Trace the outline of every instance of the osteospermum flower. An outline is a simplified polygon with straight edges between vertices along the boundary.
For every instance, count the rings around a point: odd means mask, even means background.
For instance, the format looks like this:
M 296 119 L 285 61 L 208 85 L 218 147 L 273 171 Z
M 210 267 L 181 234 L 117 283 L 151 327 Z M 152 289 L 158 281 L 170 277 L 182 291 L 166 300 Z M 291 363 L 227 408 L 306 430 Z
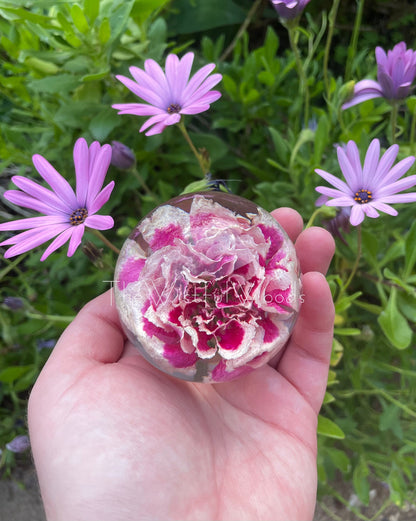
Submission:
M 416 192 L 401 194 L 400 192 L 414 186 L 416 182 L 416 174 L 400 179 L 413 165 L 415 158 L 410 156 L 393 165 L 399 150 L 398 144 L 393 145 L 380 157 L 380 144 L 378 139 L 374 139 L 368 148 L 363 167 L 361 163 L 358 148 L 355 142 L 349 141 L 344 151 L 342 147 L 338 147 L 337 151 L 339 164 L 346 182 L 325 171 L 317 169 L 316 173 L 336 188 L 331 188 L 320 186 L 316 188 L 317 192 L 332 198 L 325 203 L 328 206 L 351 207 L 350 223 L 355 226 L 361 223 L 366 215 L 372 218 L 379 217 L 379 211 L 395 216 L 398 212 L 388 203 L 403 203 L 416 201 Z
M 114 104 L 113 108 L 117 109 L 119 114 L 129 114 L 151 117 L 140 127 L 140 132 L 147 130 L 146 135 L 160 134 L 166 126 L 178 123 L 181 119 L 181 115 L 201 113 L 209 109 L 210 105 L 221 97 L 221 92 L 210 90 L 222 80 L 221 74 L 210 75 L 216 65 L 212 63 L 203 67 L 190 78 L 190 74 L 194 56 L 193 52 L 189 52 L 180 59 L 174 54 L 168 55 L 165 65 L 165 71 L 152 59 L 145 60 L 144 70 L 134 66 L 129 69 L 134 81 L 124 76 L 119 75 L 115 77 L 135 94 L 147 103 Z
M 271 2 L 278 14 L 281 18 L 287 20 L 291 20 L 295 18 L 302 13 L 304 9 L 310 0 L 271 0 Z
M 355 85 L 352 99 L 341 107 L 345 109 L 372 98 L 383 97 L 389 100 L 398 100 L 406 98 L 409 94 L 412 88 L 412 84 L 416 76 L 416 52 L 406 48 L 405 42 L 401 42 L 386 53 L 381 47 L 377 47 L 375 51 L 376 59 L 378 68 L 377 73 L 377 81 L 367 79 L 360 81 Z
M 52 189 L 52 191 L 23 176 L 15 176 L 11 179 L 20 190 L 9 190 L 4 193 L 5 198 L 16 205 L 38 211 L 45 215 L 0 224 L 0 231 L 27 230 L 1 242 L 0 246 L 14 245 L 3 255 L 7 258 L 23 253 L 55 237 L 40 258 L 43 262 L 50 254 L 69 240 L 68 257 L 72 256 L 81 242 L 85 227 L 101 230 L 113 228 L 114 222 L 111 216 L 95 215 L 109 198 L 114 186 L 114 181 L 110 182 L 103 190 L 102 186 L 111 160 L 112 153 L 110 144 L 102 146 L 97 142 L 93 142 L 89 148 L 84 138 L 79 138 L 75 144 L 73 153 L 76 177 L 76 189 L 75 193 L 69 184 L 42 155 L 35 154 L 32 159 L 35 168 Z

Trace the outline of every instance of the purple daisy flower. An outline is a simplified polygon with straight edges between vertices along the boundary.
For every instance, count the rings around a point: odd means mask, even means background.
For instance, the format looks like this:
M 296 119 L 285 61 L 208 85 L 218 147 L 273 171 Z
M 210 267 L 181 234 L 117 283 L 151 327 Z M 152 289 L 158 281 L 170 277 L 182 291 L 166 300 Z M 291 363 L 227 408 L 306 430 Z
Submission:
M 75 144 L 73 153 L 76 177 L 76 194 L 69 184 L 42 155 L 35 154 L 32 159 L 35 168 L 52 189 L 52 191 L 23 176 L 15 176 L 11 179 L 20 190 L 9 190 L 4 193 L 5 198 L 16 205 L 38 211 L 45 215 L 0 224 L 0 231 L 27 230 L 1 242 L 0 246 L 13 245 L 3 256 L 7 258 L 18 255 L 38 246 L 56 236 L 52 243 L 47 247 L 40 260 L 45 260 L 50 254 L 69 240 L 68 257 L 72 256 L 80 244 L 86 227 L 102 230 L 110 229 L 115 224 L 111 216 L 95 215 L 108 200 L 114 186 L 114 181 L 110 182 L 103 190 L 102 186 L 111 160 L 112 152 L 110 145 L 101 146 L 97 141 L 88 146 L 86 140 L 80 137 Z
M 345 109 L 372 98 L 383 97 L 389 100 L 398 100 L 406 98 L 409 94 L 412 88 L 412 84 L 416 76 L 416 52 L 410 49 L 407 50 L 405 42 L 400 42 L 391 50 L 386 53 L 381 47 L 377 47 L 375 52 L 378 69 L 377 74 L 378 81 L 370 80 L 362 80 L 355 84 L 353 98 L 341 107 Z
M 310 0 L 271 0 L 271 2 L 278 14 L 281 18 L 286 20 L 290 20 L 295 18 L 302 13 L 304 9 Z
M 360 224 L 366 215 L 374 219 L 379 216 L 378 210 L 394 216 L 399 213 L 387 203 L 403 203 L 416 201 L 416 192 L 399 194 L 403 190 L 413 187 L 416 183 L 416 175 L 412 175 L 400 180 L 399 179 L 408 171 L 415 161 L 415 157 L 410 156 L 393 165 L 399 151 L 398 145 L 393 145 L 380 157 L 380 143 L 378 139 L 374 139 L 368 149 L 363 166 L 361 166 L 359 151 L 355 142 L 349 141 L 344 152 L 343 147 L 338 147 L 337 151 L 339 164 L 346 182 L 323 170 L 315 169 L 316 173 L 336 188 L 317 186 L 316 191 L 333 199 L 326 202 L 326 206 L 351 207 L 350 222 L 354 227 Z
M 167 55 L 165 66 L 165 71 L 152 59 L 145 60 L 144 66 L 145 70 L 132 66 L 129 70 L 135 81 L 120 75 L 115 77 L 131 91 L 147 103 L 114 104 L 113 108 L 117 109 L 119 114 L 129 114 L 151 117 L 140 127 L 140 133 L 152 127 L 146 132 L 147 136 L 161 133 L 166 126 L 175 124 L 179 122 L 182 114 L 195 114 L 203 112 L 209 109 L 209 105 L 221 97 L 221 92 L 210 90 L 222 80 L 222 74 L 214 74 L 209 76 L 215 67 L 213 63 L 203 67 L 190 78 L 190 74 L 194 56 L 193 52 L 189 52 L 180 59 L 174 54 Z

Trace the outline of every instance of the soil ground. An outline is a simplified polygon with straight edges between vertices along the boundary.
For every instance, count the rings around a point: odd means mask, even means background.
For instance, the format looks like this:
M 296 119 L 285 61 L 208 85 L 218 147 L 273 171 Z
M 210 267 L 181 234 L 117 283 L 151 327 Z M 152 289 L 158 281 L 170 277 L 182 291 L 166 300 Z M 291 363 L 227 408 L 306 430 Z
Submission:
M 359 515 L 355 514 L 344 504 L 331 497 L 324 498 L 317 506 L 315 514 L 314 521 L 361 521 L 366 518 L 360 516 L 365 516 L 372 521 L 416 521 L 416 504 L 407 504 L 402 509 L 390 504 L 380 511 L 388 499 L 388 491 L 380 484 L 375 484 L 372 489 L 370 505 L 366 507 L 360 505 L 348 485 L 340 483 L 336 487 L 337 491 L 355 508 Z M 46 521 L 40 496 L 35 473 L 33 467 L 29 466 L 22 469 L 15 470 L 13 474 L 14 479 L 0 479 L 0 521 Z

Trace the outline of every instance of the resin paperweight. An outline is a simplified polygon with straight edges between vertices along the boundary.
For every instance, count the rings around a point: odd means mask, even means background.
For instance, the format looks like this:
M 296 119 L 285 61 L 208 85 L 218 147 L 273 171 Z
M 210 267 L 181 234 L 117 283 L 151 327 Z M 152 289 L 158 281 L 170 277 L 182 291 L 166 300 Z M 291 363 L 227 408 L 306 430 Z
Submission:
M 228 381 L 243 375 L 268 362 L 286 343 L 293 327 L 300 307 L 300 282 L 298 264 L 294 246 L 284 231 L 270 214 L 253 203 L 241 197 L 219 191 L 193 193 L 179 196 L 158 207 L 140 221 L 122 247 L 115 271 L 115 301 L 122 324 L 129 339 L 149 362 L 166 373 L 185 380 L 211 383 Z

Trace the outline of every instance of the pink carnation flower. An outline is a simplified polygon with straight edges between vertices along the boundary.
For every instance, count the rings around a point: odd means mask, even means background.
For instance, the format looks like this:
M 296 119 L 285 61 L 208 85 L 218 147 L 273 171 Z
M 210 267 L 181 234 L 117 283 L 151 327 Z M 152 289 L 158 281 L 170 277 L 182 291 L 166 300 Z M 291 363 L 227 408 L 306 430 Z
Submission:
M 20 190 L 9 190 L 4 193 L 4 198 L 17 205 L 43 213 L 43 216 L 21 219 L 0 224 L 0 231 L 27 230 L 1 242 L 0 246 L 14 245 L 3 255 L 7 258 L 26 252 L 55 237 L 51 244 L 47 247 L 40 260 L 44 260 L 53 252 L 69 240 L 68 257 L 72 256 L 80 244 L 86 227 L 102 230 L 113 228 L 114 222 L 111 216 L 95 215 L 108 200 L 114 186 L 114 181 L 110 182 L 103 190 L 102 186 L 111 160 L 112 153 L 110 144 L 102 146 L 97 142 L 93 142 L 89 148 L 84 138 L 79 138 L 75 144 L 73 152 L 76 177 L 76 189 L 75 193 L 69 184 L 46 159 L 36 153 L 33 157 L 33 164 L 41 176 L 52 189 L 51 190 L 23 176 L 15 176 L 11 179 Z
M 351 207 L 350 222 L 354 227 L 360 224 L 366 216 L 373 218 L 379 217 L 379 211 L 395 216 L 398 212 L 389 203 L 403 203 L 416 201 L 416 192 L 400 194 L 400 192 L 416 185 L 416 174 L 400 179 L 413 165 L 415 158 L 410 156 L 400 161 L 393 167 L 394 162 L 398 154 L 399 148 L 397 144 L 393 145 L 380 157 L 380 144 L 378 139 L 374 139 L 371 143 L 365 157 L 364 165 L 361 166 L 359 151 L 355 142 L 349 141 L 344 151 L 343 147 L 338 147 L 337 151 L 339 164 L 346 182 L 327 172 L 320 169 L 315 170 L 320 176 L 331 184 L 334 188 L 320 186 L 316 188 L 317 192 L 332 199 L 325 201 L 326 206 Z
M 113 108 L 117 109 L 119 114 L 129 114 L 151 117 L 140 127 L 140 133 L 150 128 L 146 133 L 148 136 L 161 133 L 166 126 L 178 123 L 181 119 L 181 115 L 201 113 L 209 109 L 210 104 L 222 97 L 220 92 L 210 90 L 223 79 L 220 74 L 210 75 L 216 64 L 209 64 L 201 68 L 190 79 L 190 74 L 194 56 L 193 52 L 189 52 L 180 59 L 174 53 L 167 56 L 165 67 L 165 73 L 153 59 L 146 60 L 144 65 L 145 70 L 132 66 L 129 70 L 135 81 L 121 75 L 115 77 L 131 91 L 147 103 L 140 103 L 114 104 Z
M 205 195 L 186 195 L 181 201 L 192 201 L 189 212 L 170 204 L 163 205 L 142 221 L 123 247 L 116 270 L 116 301 L 122 321 L 132 341 L 139 345 L 144 355 L 159 368 L 189 380 L 224 381 L 243 374 L 264 363 L 286 343 L 299 306 L 299 285 L 297 260 L 293 245 L 271 216 L 262 209 L 244 218 Z

